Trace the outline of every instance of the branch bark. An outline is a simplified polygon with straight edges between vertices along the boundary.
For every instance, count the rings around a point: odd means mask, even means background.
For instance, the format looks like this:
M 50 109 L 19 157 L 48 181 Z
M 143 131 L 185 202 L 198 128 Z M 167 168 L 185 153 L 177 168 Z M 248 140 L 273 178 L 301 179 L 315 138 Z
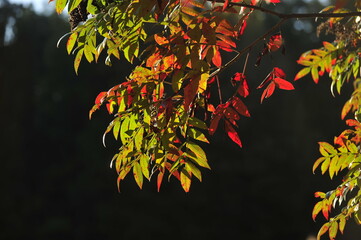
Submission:
M 316 18 L 327 18 L 344 17 L 361 16 L 361 12 L 357 12 L 337 13 L 294 13 L 288 14 L 276 12 L 260 6 L 247 4 L 245 3 L 236 3 L 230 2 L 229 4 L 230 8 L 232 6 L 238 6 L 256 10 L 270 14 L 278 17 L 282 19 L 295 19 Z M 219 3 L 223 3 L 226 1 L 222 0 L 215 0 L 215 2 Z
M 346 17 L 361 16 L 361 12 L 334 13 L 299 13 L 301 14 L 295 13 L 287 14 L 281 13 L 264 8 L 260 6 L 252 5 L 244 3 L 236 3 L 230 2 L 228 7 L 234 6 L 238 6 L 252 9 L 260 11 L 276 16 L 281 19 L 281 20 L 262 36 L 258 38 L 246 47 L 237 53 L 237 55 L 227 63 L 211 73 L 209 79 L 217 75 L 222 72 L 232 64 L 238 60 L 243 54 L 251 50 L 253 46 L 254 46 L 268 36 L 274 31 L 278 28 L 286 21 L 290 19 L 294 19 L 317 18 L 325 18 Z M 224 0 L 212 0 L 215 2 L 220 3 L 224 3 Z

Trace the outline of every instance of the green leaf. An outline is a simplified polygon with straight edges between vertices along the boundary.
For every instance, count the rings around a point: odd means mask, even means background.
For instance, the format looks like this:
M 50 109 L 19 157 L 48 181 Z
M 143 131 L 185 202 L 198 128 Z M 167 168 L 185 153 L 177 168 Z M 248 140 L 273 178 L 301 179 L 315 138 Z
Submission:
M 68 39 L 66 46 L 67 51 L 70 56 L 70 54 L 76 42 L 78 36 L 78 32 L 73 32 Z
M 91 4 L 93 3 L 93 0 L 88 0 L 87 6 L 87 10 L 89 13 L 90 14 L 94 15 L 98 13 L 99 10 L 98 9 L 95 5 Z
M 337 175 L 337 167 L 338 159 L 339 159 L 337 155 L 333 157 L 330 163 L 329 169 L 329 173 L 331 180 L 336 173 Z
M 201 172 L 195 165 L 188 161 L 188 162 L 185 163 L 185 167 L 188 171 L 189 172 L 190 172 L 200 180 L 198 181 L 202 181 L 202 177 Z
M 321 167 L 322 174 L 324 174 L 327 170 L 330 164 L 330 159 L 328 156 L 322 164 Z
M 133 170 L 134 178 L 136 182 L 140 189 L 142 189 L 143 180 L 143 176 L 140 164 L 137 162 L 135 162 L 133 166 Z
M 180 174 L 180 177 L 181 185 L 185 192 L 189 192 L 190 187 L 191 183 L 191 177 L 189 173 L 184 169 L 183 168 Z
M 303 77 L 309 73 L 311 69 L 310 67 L 306 67 L 302 69 L 296 74 L 296 75 L 294 79 L 294 81 L 295 81 Z
M 75 9 L 80 4 L 82 0 L 69 0 L 68 9 L 68 11 L 69 13 Z
M 128 138 L 129 138 L 128 134 L 125 133 L 129 130 L 129 124 L 130 120 L 129 117 L 125 117 L 125 118 L 122 123 L 121 125 L 120 134 L 121 140 L 124 145 L 126 143 Z
M 113 134 L 115 139 L 117 140 L 119 135 L 120 125 L 121 125 L 119 119 L 120 118 L 117 118 L 114 124 L 113 129 Z
M 328 42 L 324 41 L 323 44 L 325 48 L 329 51 L 335 51 L 336 49 L 336 47 L 332 44 Z
M 340 215 L 339 222 L 339 231 L 343 234 L 346 223 L 346 220 L 344 215 Z
M 324 161 L 325 161 L 326 158 L 325 157 L 321 157 L 319 158 L 315 161 L 315 162 L 313 166 L 313 173 L 314 173 L 317 167 Z
M 93 47 L 87 44 L 84 47 L 84 54 L 88 62 L 91 63 L 94 59 L 92 52 L 93 52 Z
M 347 147 L 351 153 L 357 153 L 358 151 L 358 149 L 356 145 L 350 141 L 347 141 L 346 144 Z
M 196 144 L 190 141 L 188 141 L 187 143 L 186 141 L 186 146 L 189 150 L 195 154 L 195 157 L 192 157 L 194 156 L 188 154 L 187 156 L 190 157 L 200 166 L 210 169 L 210 166 L 208 165 L 206 155 L 202 148 Z
M 56 3 L 55 8 L 57 13 L 60 14 L 64 9 L 68 1 L 69 0 L 56 0 Z
M 316 217 L 322 209 L 322 201 L 320 201 L 316 203 L 313 209 L 312 214 L 312 218 L 314 222 L 316 218 Z
M 320 237 L 328 231 L 329 227 L 329 222 L 328 222 L 324 224 L 320 229 L 317 235 L 317 240 L 320 240 Z
M 311 69 L 311 75 L 315 83 L 317 84 L 319 80 L 318 68 L 317 66 L 313 66 Z
M 208 128 L 205 122 L 195 117 L 189 117 L 188 122 L 189 125 L 202 129 L 207 130 Z
M 76 73 L 77 75 L 78 73 L 78 69 L 83 55 L 84 49 L 80 49 L 77 53 L 74 61 L 74 69 Z
M 142 126 L 137 132 L 134 140 L 135 144 L 136 150 L 141 151 L 143 139 L 144 129 Z
M 329 229 L 329 236 L 330 240 L 332 240 L 336 237 L 338 229 L 338 225 L 337 221 L 333 221 L 332 223 L 331 221 L 331 225 Z
M 319 142 L 320 148 L 322 147 L 323 148 L 329 153 L 333 155 L 336 154 L 337 154 L 337 150 L 330 144 L 326 142 Z
M 361 225 L 361 207 L 358 207 L 358 211 L 354 213 L 354 218 L 357 224 Z
M 188 131 L 190 137 L 199 141 L 205 142 L 208 143 L 210 142 L 208 140 L 203 133 L 198 130 L 194 128 L 189 128 Z
M 142 154 L 139 161 L 142 172 L 145 177 L 149 180 L 150 180 L 149 169 L 149 157 L 147 155 L 143 154 Z

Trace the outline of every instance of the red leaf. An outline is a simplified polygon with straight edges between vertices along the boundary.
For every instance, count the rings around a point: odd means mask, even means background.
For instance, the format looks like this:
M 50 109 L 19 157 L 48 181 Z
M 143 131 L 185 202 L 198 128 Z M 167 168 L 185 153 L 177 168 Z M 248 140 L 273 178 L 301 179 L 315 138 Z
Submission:
M 233 122 L 235 126 L 236 123 L 235 121 L 238 121 L 240 118 L 238 114 L 233 108 L 229 107 L 225 110 L 225 115 L 231 122 L 232 120 L 232 124 Z
M 189 108 L 191 103 L 193 102 L 194 98 L 196 95 L 198 89 L 199 83 L 199 78 L 198 78 L 194 77 L 196 78 L 191 79 L 190 83 L 184 88 L 184 105 L 185 111 L 188 111 Z
M 228 135 L 231 139 L 234 142 L 241 147 L 242 147 L 242 144 L 237 132 L 235 130 L 232 126 L 228 121 L 225 121 L 225 129 Z
M 238 94 L 243 97 L 246 98 L 249 94 L 249 88 L 248 84 L 244 75 L 242 74 L 243 75 L 240 81 L 241 81 L 241 82 L 237 90 Z
M 231 102 L 232 102 L 233 109 L 234 107 L 236 111 L 240 114 L 247 117 L 250 117 L 250 114 L 246 106 L 242 101 L 242 100 L 237 97 L 233 97 Z
M 219 121 L 222 117 L 222 114 L 214 114 L 212 117 L 209 129 L 207 130 L 209 130 L 209 134 L 212 135 L 214 134 L 218 127 Z
M 240 29 L 239 30 L 239 35 L 242 35 L 244 32 L 247 25 L 247 22 L 248 21 L 244 20 L 241 25 Z
M 133 99 L 133 92 L 134 92 L 133 88 L 129 85 L 127 87 L 127 103 L 128 109 L 132 103 Z
M 229 4 L 229 0 L 225 0 L 222 10 L 223 11 L 227 8 Z
M 292 85 L 293 84 L 283 79 L 276 77 L 274 80 L 274 81 L 276 84 L 278 88 L 286 90 L 293 90 L 294 88 L 294 86 Z
M 98 104 L 96 105 L 102 104 L 104 100 L 106 95 L 107 95 L 107 92 L 100 92 L 96 98 L 95 100 L 95 104 Z
M 277 67 L 276 66 L 273 70 L 273 72 L 276 77 L 283 78 L 283 79 L 286 78 L 286 75 L 283 70 Z
M 261 97 L 261 103 L 262 103 L 264 98 L 269 98 L 273 93 L 275 89 L 275 83 L 272 81 L 266 88 L 263 92 L 262 96 Z
M 218 48 L 215 47 L 214 50 L 214 55 L 212 59 L 213 64 L 217 67 L 221 67 L 222 64 L 222 60 L 221 55 L 218 49 Z
M 271 36 L 269 41 L 267 45 L 269 51 L 272 52 L 276 51 L 281 47 L 283 43 L 282 36 L 281 34 L 276 34 L 272 36 Z
M 323 202 L 322 211 L 322 213 L 326 220 L 328 220 L 329 216 L 329 208 L 327 202 Z

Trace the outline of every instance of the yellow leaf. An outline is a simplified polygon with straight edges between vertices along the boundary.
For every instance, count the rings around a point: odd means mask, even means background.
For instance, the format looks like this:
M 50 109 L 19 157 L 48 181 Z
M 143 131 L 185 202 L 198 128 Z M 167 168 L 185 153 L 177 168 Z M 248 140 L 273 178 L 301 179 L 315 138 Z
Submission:
M 143 176 L 140 164 L 138 163 L 140 162 L 135 162 L 133 166 L 133 170 L 134 178 L 136 182 L 140 189 L 142 189 L 143 180 Z
M 189 192 L 190 187 L 191 183 L 191 176 L 184 168 L 181 172 L 180 176 L 181 184 L 181 185 L 185 192 Z

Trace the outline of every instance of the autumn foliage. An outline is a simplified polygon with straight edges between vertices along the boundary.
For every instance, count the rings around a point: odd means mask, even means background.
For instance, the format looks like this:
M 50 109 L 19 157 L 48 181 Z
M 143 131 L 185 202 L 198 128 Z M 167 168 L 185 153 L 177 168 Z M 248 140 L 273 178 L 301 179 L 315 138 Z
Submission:
M 260 65 L 262 58 L 278 51 L 284 52 L 283 37 L 279 32 L 279 26 L 290 18 L 317 17 L 326 19 L 318 28 L 336 36 L 334 42 L 323 42 L 323 47 L 305 52 L 296 63 L 304 66 L 293 79 L 297 80 L 309 74 L 317 84 L 320 77 L 327 74 L 332 80 L 331 90 L 340 93 L 343 85 L 352 80 L 356 89 L 342 111 L 342 119 L 350 112 L 356 112 L 356 120 L 346 120 L 350 128 L 336 138 L 333 145 L 324 142 L 319 143 L 322 156 L 315 163 L 313 171 L 320 166 L 323 175 L 328 171 L 331 178 L 342 172 L 345 176 L 342 183 L 334 190 L 326 193 L 316 192 L 315 196 L 322 199 L 315 205 L 312 215 L 314 220 L 320 211 L 328 221 L 320 230 L 318 238 L 328 231 L 330 239 L 334 239 L 338 231 L 344 232 L 346 220 L 353 217 L 361 224 L 361 191 L 347 202 L 347 206 L 335 217 L 330 218 L 331 208 L 346 201 L 346 194 L 361 187 L 360 142 L 361 129 L 359 113 L 361 103 L 359 49 L 360 14 L 346 9 L 341 1 L 336 1 L 336 6 L 327 7 L 317 14 L 283 14 L 267 9 L 267 4 L 279 4 L 278 0 L 261 1 L 225 0 L 79 0 L 55 0 L 56 12 L 61 13 L 66 6 L 71 14 L 85 6 L 89 16 L 77 25 L 67 36 L 66 48 L 68 53 L 75 55 L 74 68 L 78 73 L 81 61 L 97 62 L 101 54 L 106 54 L 105 65 L 111 65 L 113 61 L 123 58 L 133 64 L 134 68 L 126 79 L 110 89 L 99 94 L 89 114 L 89 118 L 103 105 L 114 118 L 108 125 L 103 138 L 104 146 L 108 132 L 122 144 L 110 162 L 118 174 L 118 188 L 128 174 L 132 174 L 141 189 L 145 180 L 156 178 L 158 192 L 165 179 L 173 177 L 179 180 L 184 191 L 188 192 L 194 177 L 202 181 L 201 168 L 210 168 L 203 146 L 218 129 L 222 129 L 232 142 L 242 147 L 241 138 L 238 133 L 238 119 L 252 116 L 244 101 L 251 93 L 246 67 L 250 51 L 256 44 L 263 43 L 256 65 Z M 248 16 L 260 11 L 280 17 L 280 22 L 245 48 L 239 49 L 237 44 L 247 29 Z M 293 90 L 294 86 L 281 68 L 274 66 L 267 76 L 256 76 L 261 80 L 257 88 L 262 90 L 261 103 L 279 90 Z M 244 55 L 246 56 L 243 71 L 233 73 L 232 79 L 221 79 L 219 74 Z M 229 81 L 233 87 L 231 96 L 224 98 L 224 81 Z M 237 16 L 238 21 L 232 24 L 228 19 L 229 15 Z M 226 51 L 234 57 L 227 62 L 223 56 Z M 361 2 L 356 1 L 356 10 Z

